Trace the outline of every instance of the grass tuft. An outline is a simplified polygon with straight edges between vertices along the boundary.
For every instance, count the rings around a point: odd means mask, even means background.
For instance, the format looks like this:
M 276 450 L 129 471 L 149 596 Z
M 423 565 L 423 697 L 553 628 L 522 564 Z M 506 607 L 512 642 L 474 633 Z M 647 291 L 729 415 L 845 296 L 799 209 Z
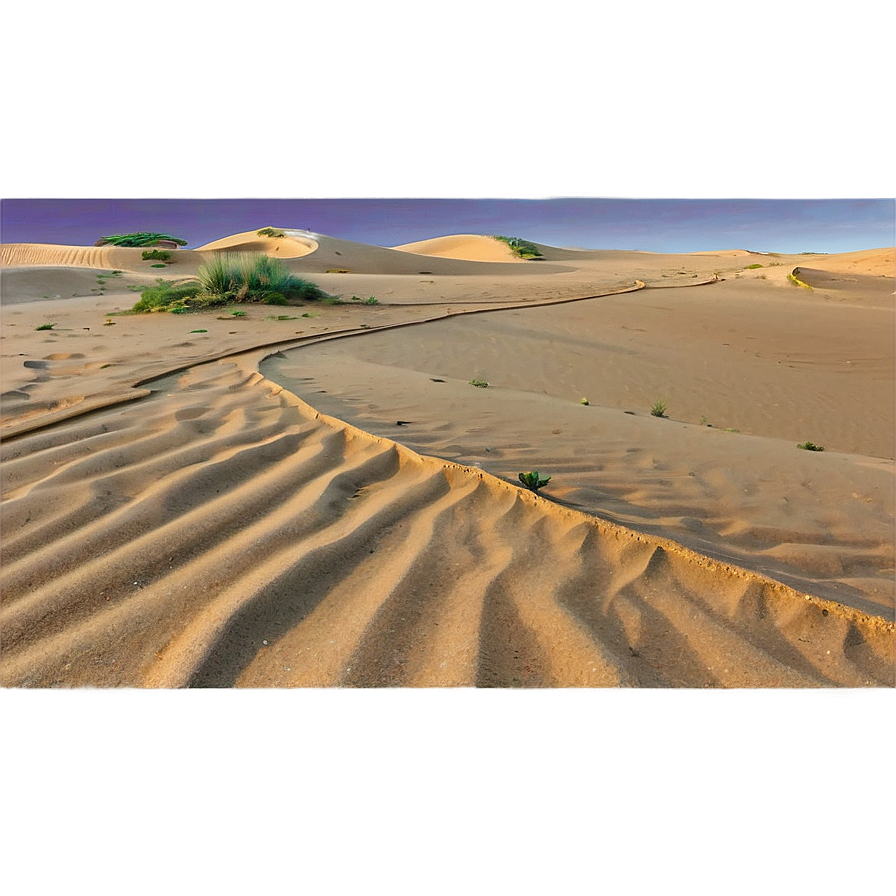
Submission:
M 487 381 L 480 380 L 476 379 L 471 379 L 470 384 L 476 387 L 483 388 L 488 388 L 489 384 Z
M 666 418 L 666 411 L 668 407 L 667 402 L 660 400 L 656 400 L 652 406 L 650 412 L 653 417 Z
M 824 446 L 817 445 L 810 441 L 805 441 L 807 442 L 797 444 L 797 448 L 810 451 L 818 451 L 816 452 L 825 451 Z

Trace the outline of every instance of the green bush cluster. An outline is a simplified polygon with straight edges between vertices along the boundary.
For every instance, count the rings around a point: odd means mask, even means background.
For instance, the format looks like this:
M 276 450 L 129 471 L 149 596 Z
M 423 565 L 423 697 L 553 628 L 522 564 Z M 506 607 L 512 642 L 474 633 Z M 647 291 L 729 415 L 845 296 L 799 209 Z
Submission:
M 281 229 L 270 227 L 265 227 L 256 232 L 258 236 L 264 237 L 281 238 L 285 237 L 285 232 Z
M 101 237 L 96 245 L 111 245 L 123 247 L 137 247 L 152 246 L 163 240 L 169 241 L 181 246 L 187 245 L 187 241 L 164 233 L 150 232 L 135 232 L 127 234 L 118 234 Z
M 169 260 L 171 256 L 169 251 L 153 249 L 151 250 L 146 250 L 142 252 L 142 259 L 145 260 L 160 261 L 164 262 Z
M 178 312 L 228 304 L 253 303 L 284 305 L 297 300 L 325 300 L 329 297 L 315 284 L 293 275 L 280 260 L 261 255 L 222 253 L 198 269 L 198 280 L 177 282 L 158 280 L 157 285 L 143 291 L 141 297 L 132 310 L 139 312 L 162 310 Z
M 525 259 L 539 259 L 543 257 L 542 254 L 535 244 L 520 238 L 495 235 L 494 238 L 507 244 L 515 256 Z

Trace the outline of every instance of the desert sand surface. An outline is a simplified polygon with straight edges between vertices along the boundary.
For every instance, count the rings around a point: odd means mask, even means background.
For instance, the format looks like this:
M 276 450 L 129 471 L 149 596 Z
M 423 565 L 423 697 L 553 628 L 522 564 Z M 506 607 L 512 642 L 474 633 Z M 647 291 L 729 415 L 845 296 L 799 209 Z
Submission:
M 175 250 L 166 270 L 152 269 L 139 250 L 16 244 L 2 246 L 2 447 L 0 681 L 5 687 L 608 687 L 894 687 L 894 249 L 841 255 L 767 255 L 737 250 L 679 255 L 541 247 L 542 261 L 506 258 L 505 245 L 478 235 L 440 237 L 390 249 L 289 229 L 281 240 L 240 233 L 192 250 Z M 344 299 L 344 305 L 245 306 L 245 318 L 220 309 L 185 315 L 126 315 L 141 284 L 193 276 L 206 258 L 227 251 L 264 252 Z M 520 488 L 515 474 L 534 468 L 553 478 L 538 496 Z M 649 414 L 657 398 L 668 402 L 667 420 Z M 796 449 L 806 439 L 826 447 L 823 453 Z

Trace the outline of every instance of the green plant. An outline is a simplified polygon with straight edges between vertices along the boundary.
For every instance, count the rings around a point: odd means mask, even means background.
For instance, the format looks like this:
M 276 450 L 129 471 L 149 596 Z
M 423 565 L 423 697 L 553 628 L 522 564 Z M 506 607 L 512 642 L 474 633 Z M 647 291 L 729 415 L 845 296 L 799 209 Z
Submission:
M 140 313 L 155 311 L 173 311 L 177 309 L 186 309 L 186 303 L 190 300 L 195 300 L 202 291 L 201 285 L 195 281 L 189 281 L 181 283 L 159 279 L 155 286 L 143 289 L 140 300 L 133 306 L 132 311 Z
M 231 316 L 236 317 L 246 317 L 248 313 L 244 310 L 231 310 Z
M 165 268 L 166 266 L 165 264 L 161 263 L 157 263 L 150 266 L 153 268 Z
M 190 331 L 191 335 L 193 333 L 206 333 L 209 331 L 206 329 L 194 329 Z
M 471 385 L 482 388 L 487 388 L 489 385 L 488 381 L 473 379 L 470 382 Z
M 588 406 L 590 403 L 588 399 L 584 397 L 580 400 L 580 404 L 584 406 Z
M 370 296 L 368 299 L 364 300 L 362 304 L 370 306 L 377 305 L 379 304 L 379 300 L 374 296 Z
M 749 265 L 744 268 L 744 270 L 749 270 L 758 269 L 763 267 L 763 265 L 759 263 L 755 263 Z
M 496 235 L 492 237 L 507 244 L 515 256 L 525 259 L 539 259 L 543 257 L 542 254 L 535 244 L 520 238 Z
M 320 300 L 322 305 L 340 305 L 344 304 L 341 299 L 337 296 L 325 296 Z
M 807 441 L 796 446 L 800 449 L 811 451 L 825 451 L 824 446 L 816 445 L 810 441 Z
M 52 330 L 56 324 L 54 323 L 45 323 L 36 327 L 37 332 L 38 331 Z
M 270 227 L 265 227 L 256 232 L 258 236 L 276 238 L 281 238 L 285 237 L 285 232 L 281 229 Z
M 151 250 L 146 250 L 142 252 L 142 260 L 167 261 L 172 257 L 169 251 L 153 249 Z
M 101 237 L 96 245 L 112 245 L 122 247 L 137 247 L 152 246 L 162 241 L 169 241 L 181 246 L 187 245 L 187 241 L 164 233 L 150 232 L 135 232 L 126 234 L 119 234 Z
M 316 284 L 293 275 L 280 260 L 261 255 L 222 253 L 200 267 L 198 273 L 206 305 L 234 302 L 254 302 L 285 305 L 291 300 L 318 300 L 325 301 L 329 298 Z
M 535 493 L 549 482 L 552 477 L 541 478 L 539 472 L 536 471 L 532 472 L 522 472 L 518 474 L 519 480 L 526 488 Z
M 652 406 L 650 412 L 653 417 L 666 418 L 666 411 L 668 406 L 666 402 L 662 400 L 656 400 Z

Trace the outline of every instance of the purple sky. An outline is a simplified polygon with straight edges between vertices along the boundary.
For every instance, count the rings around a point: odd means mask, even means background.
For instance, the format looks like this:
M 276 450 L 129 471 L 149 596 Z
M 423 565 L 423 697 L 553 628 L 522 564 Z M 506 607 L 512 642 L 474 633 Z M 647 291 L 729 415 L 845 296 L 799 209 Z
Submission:
M 2 184 L 5 197 L 195 197 L 603 195 L 661 197 L 892 196 L 894 190 L 893 3 L 646 0 L 595 2 L 504 0 L 250 0 L 5 0 L 0 5 L 3 71 Z

